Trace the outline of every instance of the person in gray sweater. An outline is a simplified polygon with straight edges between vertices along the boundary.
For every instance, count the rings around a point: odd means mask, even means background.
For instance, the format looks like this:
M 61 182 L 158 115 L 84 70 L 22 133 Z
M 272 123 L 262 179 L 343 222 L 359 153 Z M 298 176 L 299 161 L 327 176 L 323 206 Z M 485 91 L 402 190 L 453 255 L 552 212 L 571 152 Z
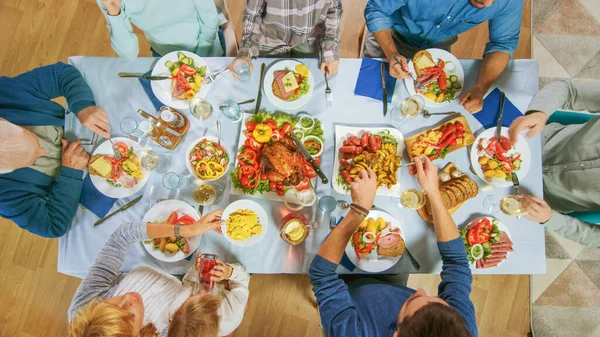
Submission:
M 582 221 L 569 216 L 569 212 L 600 210 L 600 118 L 594 118 L 584 124 L 572 125 L 564 125 L 556 123 L 546 124 L 551 114 L 557 110 L 587 111 L 591 113 L 600 113 L 600 81 L 564 80 L 550 83 L 537 93 L 530 104 L 526 115 L 515 119 L 509 129 L 509 138 L 513 144 L 517 142 L 521 131 L 527 131 L 526 136 L 531 137 L 542 132 L 542 148 L 544 195 L 543 200 L 534 196 L 525 196 L 528 200 L 525 208 L 529 213 L 525 216 L 530 220 L 538 222 L 567 238 L 593 248 L 600 248 L 600 226 Z

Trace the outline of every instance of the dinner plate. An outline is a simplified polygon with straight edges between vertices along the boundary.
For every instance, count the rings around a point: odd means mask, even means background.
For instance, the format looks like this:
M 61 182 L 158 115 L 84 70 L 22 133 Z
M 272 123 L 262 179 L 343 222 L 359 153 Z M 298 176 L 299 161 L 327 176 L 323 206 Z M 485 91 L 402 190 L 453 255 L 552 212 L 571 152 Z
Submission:
M 227 174 L 232 162 L 232 158 L 229 150 L 227 145 L 221 140 L 221 146 L 227 155 L 229 159 L 229 161 L 225 167 L 225 171 L 222 175 L 217 178 L 207 179 L 203 179 L 197 176 L 196 172 L 189 159 L 190 155 L 194 152 L 194 147 L 204 139 L 218 144 L 218 138 L 210 136 L 205 136 L 197 139 L 192 142 L 185 152 L 186 156 L 184 160 L 185 160 L 186 166 L 191 175 L 196 178 L 205 181 L 213 181 L 219 179 Z
M 485 138 L 491 138 L 496 136 L 496 127 L 491 128 L 486 130 L 479 135 L 471 147 L 470 154 L 471 165 L 479 178 L 496 187 L 509 187 L 513 185 L 511 181 L 507 181 L 501 178 L 494 178 L 490 179 L 486 178 L 480 164 L 478 162 L 478 149 L 477 149 L 480 139 Z M 521 138 L 508 153 L 508 155 L 515 153 L 520 153 L 523 160 L 520 169 L 517 171 L 513 171 L 517 174 L 519 181 L 523 181 L 527 174 L 531 164 L 531 154 L 527 139 Z M 501 135 L 508 137 L 508 128 L 502 126 Z
M 335 149 L 335 158 L 333 168 L 331 183 L 335 191 L 341 194 L 345 194 L 349 193 L 349 190 L 345 190 L 343 186 L 339 184 L 337 178 L 339 174 L 340 165 L 339 160 L 340 155 L 339 148 L 343 145 L 343 141 L 352 135 L 357 136 L 359 139 L 363 132 L 369 132 L 373 134 L 376 134 L 381 131 L 389 130 L 391 135 L 395 137 L 398 142 L 397 154 L 402 155 L 404 148 L 404 136 L 399 130 L 392 127 L 354 127 L 339 125 L 335 125 L 335 138 L 336 142 Z M 401 167 L 396 170 L 397 184 L 393 185 L 390 190 L 387 185 L 383 185 L 378 188 L 376 192 L 377 195 L 384 195 L 394 197 L 399 197 L 400 193 L 400 185 Z
M 263 239 L 269 226 L 267 214 L 263 207 L 254 201 L 248 200 L 239 200 L 232 203 L 224 210 L 222 215 L 223 223 L 221 230 L 225 239 L 235 246 L 246 247 L 254 246 Z M 248 209 L 255 212 L 262 227 L 262 232 L 242 241 L 235 240 L 228 235 L 226 222 L 230 215 L 231 214 L 240 209 Z
M 458 59 L 453 55 L 445 50 L 433 48 L 426 49 L 432 56 L 433 60 L 437 63 L 438 59 L 444 60 L 444 62 L 451 61 L 455 67 L 453 71 L 446 71 L 448 78 L 452 75 L 456 75 L 458 79 L 458 83 L 463 87 L 455 93 L 455 100 L 458 99 L 464 87 L 464 71 Z M 417 94 L 414 85 L 413 79 L 410 76 L 404 79 L 405 84 L 410 95 L 418 95 L 423 97 L 426 106 L 433 107 L 442 107 L 452 103 L 447 101 L 441 102 L 436 102 L 429 99 L 421 94 Z M 412 59 L 408 63 L 409 71 L 416 76 Z
M 197 220 L 201 218 L 196 209 L 187 203 L 179 200 L 165 200 L 154 205 L 145 215 L 142 220 L 143 223 L 158 221 L 159 223 L 166 221 L 169 216 L 173 211 L 177 211 L 180 216 L 184 214 L 189 216 Z M 158 249 L 154 249 L 154 245 L 152 242 L 148 243 L 141 242 L 148 253 L 155 258 L 161 261 L 168 262 L 174 262 L 182 260 L 193 254 L 199 246 L 201 240 L 201 236 L 190 238 L 190 251 L 187 255 L 180 250 L 179 252 L 173 253 L 166 251 L 161 253 Z
M 144 176 L 143 179 L 139 180 L 137 184 L 130 188 L 120 187 L 116 187 L 108 183 L 106 178 L 90 175 L 90 178 L 94 186 L 103 194 L 112 198 L 123 198 L 131 196 L 135 194 L 142 189 L 148 180 L 150 173 L 151 172 L 142 168 L 142 172 Z M 130 148 L 132 148 L 137 157 L 141 160 L 141 153 L 144 149 L 140 144 L 126 137 L 115 137 L 111 139 L 113 143 L 122 142 L 126 144 Z M 112 143 L 108 140 L 106 140 L 96 148 L 92 154 L 92 156 L 97 155 L 104 155 L 114 157 L 114 153 L 112 149 Z
M 353 264 L 358 268 L 364 271 L 371 272 L 382 272 L 394 266 L 400 259 L 402 255 L 396 257 L 378 256 L 376 247 L 369 255 L 364 256 L 359 260 L 354 249 L 349 241 L 345 249 L 345 253 Z M 389 214 L 379 210 L 371 210 L 366 218 L 372 218 L 376 219 L 380 217 L 384 219 L 386 222 L 390 222 L 393 227 L 400 228 L 400 235 L 406 244 L 406 239 L 399 221 Z
M 292 110 L 300 108 L 310 100 L 314 87 L 314 81 L 313 74 L 309 71 L 308 83 L 310 87 L 306 95 L 303 96 L 294 101 L 286 101 L 279 98 L 274 95 L 272 89 L 272 85 L 274 78 L 274 72 L 278 70 L 284 70 L 286 69 L 295 70 L 295 66 L 303 63 L 297 60 L 291 59 L 283 59 L 281 60 L 277 60 L 273 62 L 267 67 L 263 83 L 263 90 L 264 94 L 272 104 L 281 109 L 286 110 Z
M 172 97 L 172 80 L 158 80 L 150 81 L 152 90 L 155 96 L 165 105 L 178 109 L 188 109 L 190 100 L 180 100 Z M 152 76 L 171 76 L 169 68 L 167 68 L 165 64 L 167 61 L 176 62 L 178 61 L 178 53 L 183 53 L 187 57 L 192 58 L 196 67 L 206 66 L 206 75 L 210 74 L 210 70 L 208 67 L 206 62 L 199 56 L 193 53 L 186 51 L 176 51 L 169 53 L 159 59 L 152 70 Z M 196 95 L 196 97 L 206 98 L 209 90 L 208 85 L 203 85 L 200 90 Z
M 497 219 L 493 217 L 488 216 L 484 217 L 481 217 L 474 219 L 466 224 L 465 226 L 469 226 L 474 222 L 480 219 L 486 218 L 490 220 L 490 222 L 494 220 L 498 220 L 499 223 L 497 225 L 498 229 L 505 232 L 513 244 L 513 250 L 515 245 L 515 244 L 511 235 L 506 225 L 498 219 Z M 512 252 L 507 252 L 507 254 L 506 258 L 497 265 L 495 267 L 485 268 L 478 268 L 481 270 L 483 269 L 487 269 L 496 268 L 503 264 L 503 263 L 507 261 L 511 253 Z M 469 263 L 471 268 L 474 269 L 472 270 L 478 269 L 476 266 L 476 262 L 474 263 Z

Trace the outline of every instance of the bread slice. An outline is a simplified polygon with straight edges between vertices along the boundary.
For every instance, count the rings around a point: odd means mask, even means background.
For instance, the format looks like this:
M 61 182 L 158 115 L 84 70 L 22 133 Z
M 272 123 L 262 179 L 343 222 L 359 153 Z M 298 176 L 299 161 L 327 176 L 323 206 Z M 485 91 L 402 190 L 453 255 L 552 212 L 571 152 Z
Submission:
M 384 256 L 397 257 L 403 255 L 405 251 L 406 247 L 405 248 L 405 243 L 402 237 L 400 235 L 400 239 L 399 241 L 394 247 L 388 248 L 383 248 L 379 246 L 377 247 L 377 251 L 378 255 Z
M 88 161 L 88 170 L 89 174 L 93 176 L 97 176 L 105 178 L 110 178 L 112 171 L 112 164 L 108 161 L 104 159 L 105 155 L 95 155 Z
M 424 73 L 423 69 L 436 66 L 436 64 L 431 54 L 426 50 L 421 50 L 414 54 L 413 59 L 414 68 L 418 78 L 424 74 Z

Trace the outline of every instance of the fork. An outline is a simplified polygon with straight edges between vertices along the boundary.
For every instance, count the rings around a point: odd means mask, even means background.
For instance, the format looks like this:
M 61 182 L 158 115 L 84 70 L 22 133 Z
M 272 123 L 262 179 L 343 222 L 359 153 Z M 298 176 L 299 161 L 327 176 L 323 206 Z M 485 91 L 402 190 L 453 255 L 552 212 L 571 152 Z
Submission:
M 85 146 L 91 145 L 95 145 L 97 142 L 99 137 L 98 134 L 94 133 L 93 134 L 90 140 L 80 141 L 80 145 Z
M 118 146 L 116 146 L 110 138 L 109 140 L 112 145 L 112 149 L 114 153 L 115 157 L 116 160 L 120 160 L 122 158 L 121 153 Z
M 519 195 L 519 180 L 517 174 L 513 172 L 511 175 L 512 182 L 515 189 L 515 195 Z
M 328 83 L 328 77 L 327 75 L 328 71 L 328 67 L 325 67 L 324 77 L 325 77 L 326 86 L 325 93 L 327 105 L 327 107 L 331 107 L 333 103 L 333 98 L 332 91 L 329 86 Z
M 415 89 L 419 90 L 420 91 L 425 90 L 426 88 L 423 84 L 418 81 L 414 74 L 410 71 L 408 71 L 409 74 L 413 80 Z M 394 56 L 393 54 L 393 59 L 399 64 L 401 65 L 402 64 L 395 54 Z

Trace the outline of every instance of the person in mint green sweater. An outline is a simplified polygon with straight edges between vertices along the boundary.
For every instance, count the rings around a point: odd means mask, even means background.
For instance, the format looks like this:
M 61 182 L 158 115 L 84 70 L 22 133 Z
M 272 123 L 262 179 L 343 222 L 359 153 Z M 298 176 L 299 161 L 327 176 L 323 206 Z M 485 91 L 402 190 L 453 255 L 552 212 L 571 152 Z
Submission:
M 155 55 L 163 56 L 173 51 L 184 50 L 192 52 L 200 56 L 223 56 L 224 52 L 218 35 L 219 23 L 219 16 L 213 0 L 156 0 L 152 1 L 140 0 L 97 0 L 99 6 L 107 21 L 112 47 L 119 56 L 128 60 L 134 60 L 139 54 L 139 44 L 138 39 L 132 28 L 132 23 L 143 31 Z
M 71 111 L 76 114 L 82 124 L 105 138 L 109 137 L 108 114 L 96 106 L 92 92 L 78 70 L 72 66 L 61 63 L 41 67 L 15 77 L 0 77 L 0 216 L 13 221 L 19 226 L 35 234 L 45 237 L 61 237 L 68 230 L 78 205 L 83 183 L 83 172 L 90 158 L 78 141 L 68 143 L 63 137 L 64 132 L 65 110 L 61 105 L 50 100 L 59 97 L 65 97 Z
M 320 312 L 322 324 L 329 337 L 364 336 L 392 336 L 396 337 L 413 336 L 442 337 L 448 336 L 459 337 L 478 336 L 474 308 L 470 298 L 472 277 L 467 258 L 464 245 L 454 222 L 443 204 L 439 189 L 438 169 L 426 156 L 414 158 L 418 182 L 427 194 L 432 206 L 433 220 L 442 262 L 441 282 L 438 288 L 438 296 L 428 296 L 423 289 L 416 290 L 407 288 L 405 284 L 395 284 L 384 282 L 376 275 L 368 275 L 346 282 L 338 277 L 336 270 L 350 238 L 364 218 L 360 211 L 352 209 L 331 233 L 310 265 L 309 274 Z M 357 179 L 351 185 L 352 202 L 368 210 L 373 203 L 377 186 L 375 173 L 369 169 L 362 171 Z

